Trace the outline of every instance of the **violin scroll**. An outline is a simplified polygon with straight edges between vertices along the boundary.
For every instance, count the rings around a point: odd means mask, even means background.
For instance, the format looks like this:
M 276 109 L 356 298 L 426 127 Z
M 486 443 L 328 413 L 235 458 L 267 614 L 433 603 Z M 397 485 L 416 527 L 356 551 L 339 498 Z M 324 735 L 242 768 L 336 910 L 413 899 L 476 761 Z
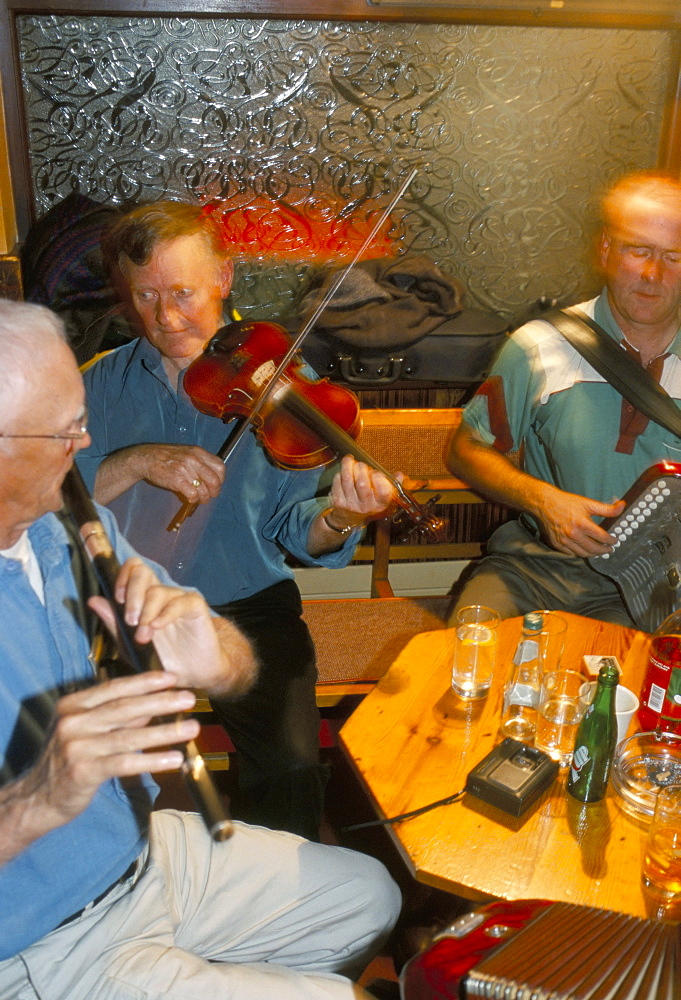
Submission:
M 442 541 L 445 524 L 444 520 L 433 513 L 432 509 L 440 499 L 440 494 L 428 499 L 425 504 L 418 504 L 410 494 L 406 494 L 411 503 L 415 505 L 416 510 L 406 509 L 403 504 L 392 516 L 392 520 L 397 530 L 396 541 L 400 544 L 404 544 L 412 540 L 415 535 L 428 538 L 432 541 Z

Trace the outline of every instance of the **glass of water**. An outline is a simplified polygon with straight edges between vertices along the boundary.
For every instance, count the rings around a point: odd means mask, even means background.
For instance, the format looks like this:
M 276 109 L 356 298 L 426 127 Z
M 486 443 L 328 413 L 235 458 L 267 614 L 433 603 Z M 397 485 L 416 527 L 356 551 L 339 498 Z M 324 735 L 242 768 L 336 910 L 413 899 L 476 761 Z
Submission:
M 497 639 L 497 630 L 500 620 L 499 614 L 489 608 L 479 605 L 472 605 L 460 609 L 457 615 L 452 677 L 452 689 L 462 699 L 478 699 L 486 696 L 490 687 L 496 659 Z
M 581 694 L 584 678 L 581 673 L 570 670 L 560 670 L 544 674 L 538 705 L 535 746 L 559 762 L 561 767 L 567 767 L 571 761 L 577 729 L 585 710 L 586 706 Z

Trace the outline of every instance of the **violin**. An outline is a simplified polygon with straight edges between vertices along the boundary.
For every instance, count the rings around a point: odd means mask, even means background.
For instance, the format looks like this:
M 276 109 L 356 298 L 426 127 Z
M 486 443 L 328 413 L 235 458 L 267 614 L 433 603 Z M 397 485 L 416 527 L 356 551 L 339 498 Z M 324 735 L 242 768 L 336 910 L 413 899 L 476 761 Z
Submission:
M 337 456 L 333 441 L 326 440 L 319 424 L 329 422 L 354 438 L 360 431 L 360 410 L 358 398 L 351 392 L 326 380 L 313 381 L 302 373 L 303 362 L 296 358 L 284 369 L 277 386 L 269 389 L 267 403 L 254 419 L 260 441 L 277 465 L 290 469 L 313 469 L 329 464 Z M 205 351 L 185 371 L 184 388 L 198 411 L 226 421 L 236 416 L 251 418 L 254 402 L 276 374 L 278 365 L 290 346 L 290 339 L 284 328 L 275 323 L 240 321 L 221 328 L 208 344 Z M 303 408 L 307 402 L 313 407 L 312 426 L 300 423 L 296 416 L 296 407 Z
M 302 372 L 303 362 L 296 356 L 281 369 L 281 361 L 290 352 L 291 340 L 284 328 L 275 323 L 260 321 L 240 321 L 221 328 L 208 344 L 203 354 L 188 366 L 184 375 L 184 388 L 198 411 L 227 421 L 237 416 L 245 419 L 241 432 L 253 425 L 261 442 L 274 461 L 281 467 L 300 470 L 321 467 L 347 453 L 384 474 L 395 488 L 397 503 L 411 518 L 418 530 L 432 534 L 441 528 L 442 522 L 421 506 L 393 475 L 379 464 L 355 440 L 361 428 L 360 405 L 354 393 L 325 379 L 312 380 Z M 186 503 L 168 528 L 175 531 L 197 505 Z M 229 438 L 219 455 L 226 462 L 241 436 Z

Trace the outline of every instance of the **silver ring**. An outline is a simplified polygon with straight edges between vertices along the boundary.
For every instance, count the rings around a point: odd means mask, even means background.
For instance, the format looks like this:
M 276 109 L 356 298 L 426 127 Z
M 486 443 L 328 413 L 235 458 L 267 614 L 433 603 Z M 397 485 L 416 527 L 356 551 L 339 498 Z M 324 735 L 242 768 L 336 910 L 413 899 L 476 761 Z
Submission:
M 201 480 L 199 479 L 194 479 L 192 482 L 192 486 L 197 489 L 202 485 Z

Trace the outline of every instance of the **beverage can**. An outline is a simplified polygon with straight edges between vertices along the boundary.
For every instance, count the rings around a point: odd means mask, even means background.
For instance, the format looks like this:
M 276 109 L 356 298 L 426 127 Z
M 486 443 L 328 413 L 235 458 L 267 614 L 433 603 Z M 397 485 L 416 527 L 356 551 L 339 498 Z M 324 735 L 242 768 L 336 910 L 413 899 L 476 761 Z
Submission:
M 648 665 L 643 686 L 641 691 L 638 718 L 642 728 L 649 731 L 659 728 L 663 731 L 681 735 L 681 635 L 669 634 L 656 634 L 651 643 Z

